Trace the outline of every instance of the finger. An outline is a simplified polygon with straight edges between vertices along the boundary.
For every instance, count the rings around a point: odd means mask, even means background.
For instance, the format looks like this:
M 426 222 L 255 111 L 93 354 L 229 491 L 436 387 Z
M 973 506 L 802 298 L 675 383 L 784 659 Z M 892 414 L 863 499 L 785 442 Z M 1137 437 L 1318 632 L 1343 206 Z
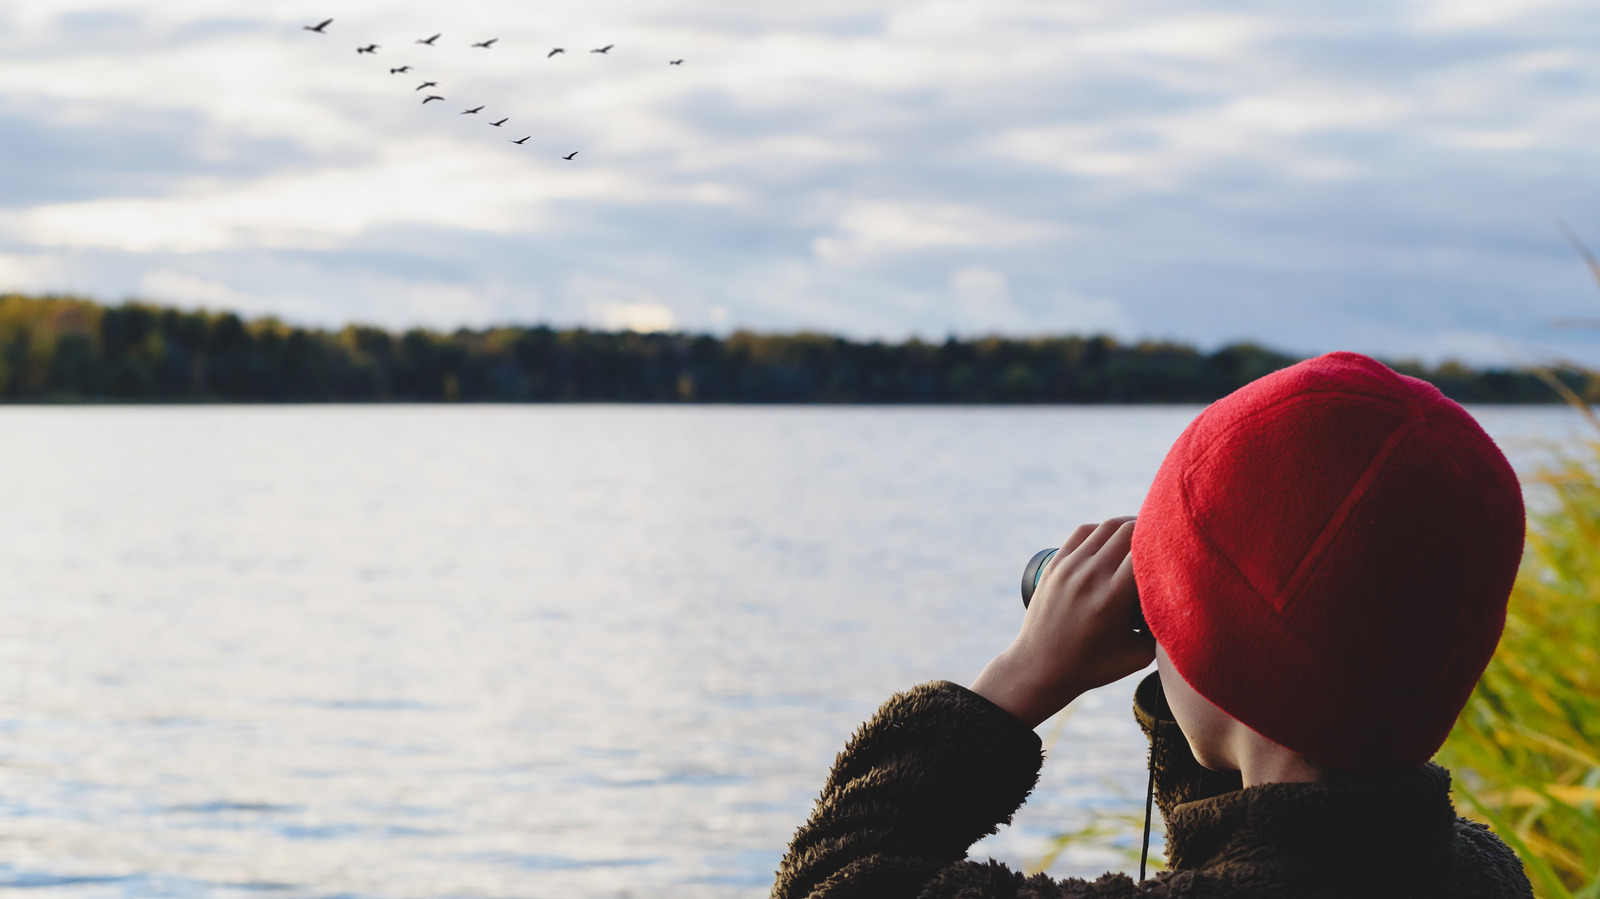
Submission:
M 1120 611 L 1124 614 L 1131 614 L 1131 606 L 1138 602 L 1137 587 L 1132 562 L 1131 554 L 1124 550 L 1116 567 L 1110 577 L 1111 593 L 1118 599 L 1119 604 L 1129 607 Z
M 1120 558 L 1117 569 L 1113 577 L 1120 582 L 1124 577 L 1131 582 L 1134 578 L 1133 563 L 1131 552 L 1131 527 L 1128 546 Z
M 1149 665 L 1154 659 L 1156 642 L 1151 635 L 1130 630 L 1128 624 L 1134 605 L 1139 601 L 1133 569 L 1131 554 L 1125 554 L 1112 575 L 1110 595 L 1116 598 L 1107 609 L 1117 623 L 1120 638 L 1116 643 L 1115 656 L 1125 664 L 1124 674 L 1139 670 Z
M 1131 565 L 1127 563 L 1128 556 L 1124 555 L 1120 564 L 1113 568 L 1103 562 L 1109 554 L 1104 551 L 1086 563 L 1095 567 L 1097 574 L 1103 579 L 1103 586 L 1094 592 L 1094 615 L 1099 627 L 1109 628 L 1106 633 L 1119 642 L 1126 638 L 1136 636 L 1129 626 L 1133 608 L 1139 599 Z
M 1109 519 L 1098 526 L 1092 532 L 1074 551 L 1082 554 L 1091 556 L 1097 553 L 1118 531 L 1126 523 L 1134 520 L 1134 516 L 1120 516 Z
M 1075 551 L 1093 536 L 1102 525 L 1086 524 L 1078 526 L 1053 556 L 1046 561 L 1040 581 L 1050 576 L 1057 568 L 1057 563 L 1066 560 Z
M 1131 542 L 1136 520 L 1130 517 L 1125 519 L 1110 535 L 1095 554 L 1096 561 L 1108 567 L 1114 566 L 1121 567 L 1131 556 Z
M 1055 557 L 1051 558 L 1050 563 L 1054 563 L 1059 558 L 1068 556 L 1087 540 L 1094 532 L 1097 526 L 1092 524 L 1082 524 L 1073 531 L 1059 549 Z

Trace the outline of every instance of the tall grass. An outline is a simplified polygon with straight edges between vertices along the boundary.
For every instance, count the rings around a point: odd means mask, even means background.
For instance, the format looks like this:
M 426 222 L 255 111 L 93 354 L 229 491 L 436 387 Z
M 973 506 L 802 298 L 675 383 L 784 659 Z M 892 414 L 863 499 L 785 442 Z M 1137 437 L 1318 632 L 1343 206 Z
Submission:
M 1533 501 L 1525 558 L 1511 598 L 1503 639 L 1438 758 L 1454 771 L 1458 808 L 1490 826 L 1520 857 L 1540 899 L 1600 899 L 1600 667 L 1600 440 L 1593 440 L 1557 463 L 1528 477 Z
M 1456 771 L 1455 790 L 1465 813 L 1487 824 L 1520 855 L 1538 899 L 1600 899 L 1600 653 L 1600 418 L 1590 405 L 1600 399 L 1600 374 L 1577 364 L 1588 384 L 1581 395 L 1545 369 L 1532 370 L 1595 428 L 1596 436 L 1558 462 L 1526 478 L 1533 501 L 1525 557 L 1511 598 L 1502 641 L 1438 758 Z M 1600 286 L 1600 261 L 1571 228 L 1559 220 L 1556 224 L 1583 259 L 1596 284 Z

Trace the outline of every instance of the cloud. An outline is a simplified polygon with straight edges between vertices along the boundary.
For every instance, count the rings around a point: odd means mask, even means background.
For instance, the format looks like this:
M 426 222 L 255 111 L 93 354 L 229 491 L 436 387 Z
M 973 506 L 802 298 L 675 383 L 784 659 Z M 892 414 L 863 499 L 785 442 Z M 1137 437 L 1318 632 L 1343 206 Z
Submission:
M 605 328 L 613 330 L 629 330 L 645 333 L 667 331 L 674 329 L 676 325 L 676 319 L 671 310 L 664 305 L 645 303 L 634 304 L 611 304 L 601 307 L 601 321 Z
M 974 206 L 944 203 L 869 200 L 852 203 L 838 215 L 835 227 L 836 237 L 818 237 L 813 242 L 813 250 L 821 261 L 836 265 L 860 265 L 886 255 L 958 248 L 1007 246 L 1037 240 L 1058 230 L 1049 224 L 1011 219 Z
M 959 306 L 952 330 L 968 333 L 1024 333 L 1041 330 L 1059 333 L 1104 334 L 1126 337 L 1136 336 L 1138 331 L 1130 317 L 1118 302 L 1110 298 L 1086 296 L 1064 288 L 1035 299 L 1029 308 L 1024 306 L 1014 297 L 1009 278 L 1001 271 L 981 266 L 968 266 L 955 271 L 950 275 L 950 286 Z
M 1108 334 L 1124 338 L 1136 338 L 1140 333 L 1130 316 L 1117 301 L 1109 298 L 1084 296 L 1068 291 L 1063 291 L 1047 299 L 1037 318 L 1047 323 L 1048 330 L 1067 333 L 1090 334 Z
M 0 291 L 26 291 L 36 289 L 42 280 L 41 276 L 48 278 L 43 260 L 30 256 L 0 255 Z
M 645 328 L 815 328 L 877 338 L 956 332 L 1088 330 L 1214 343 L 1247 337 L 1303 351 L 1338 348 L 1504 356 L 1484 334 L 1584 351 L 1582 335 L 1552 335 L 1541 323 L 1595 302 L 1581 269 L 1548 221 L 1558 214 L 1600 242 L 1591 149 L 1600 143 L 1600 23 L 1576 0 L 1412 0 L 1329 10 L 1261 3 L 1053 0 L 819 2 L 779 7 L 720 1 L 604 0 L 558 8 L 515 8 L 485 0 L 342 0 L 328 36 L 302 32 L 323 10 L 298 1 L 269 8 L 234 0 L 17 0 L 0 13 L 0 280 L 32 290 L 69 289 L 248 308 L 330 325 L 352 318 L 399 326 L 512 320 Z M 435 80 L 448 100 L 423 107 L 414 87 Z M 509 122 L 460 114 L 470 102 Z M 489 35 L 502 39 L 492 52 L 465 46 Z M 447 36 L 433 49 L 412 42 L 438 30 Z M 367 41 L 383 45 L 375 59 L 353 53 Z
M 1469 29 L 1474 30 L 1504 26 L 1535 17 L 1542 13 L 1565 11 L 1577 12 L 1589 8 L 1580 0 L 1427 0 L 1416 5 L 1415 19 L 1418 24 L 1427 28 L 1443 30 Z
M 631 330 L 643 333 L 674 330 L 678 324 L 677 316 L 664 300 L 648 288 L 635 284 L 580 274 L 572 279 L 568 292 L 582 310 L 587 321 L 596 321 L 604 328 L 616 330 Z
M 504 190 L 476 178 L 462 178 L 463 173 L 483 171 L 469 159 L 453 154 L 430 154 L 423 148 L 417 156 L 353 170 L 334 169 L 287 176 L 272 176 L 219 185 L 198 186 L 191 192 L 153 197 L 113 198 L 38 206 L 20 212 L 0 213 L 0 230 L 38 246 L 100 248 L 134 252 L 166 251 L 197 252 L 247 246 L 324 249 L 338 248 L 340 239 L 355 237 L 377 226 L 416 222 L 486 231 L 504 231 L 530 222 L 519 221 L 520 189 Z
M 145 273 L 140 280 L 140 292 L 146 296 L 159 297 L 164 301 L 182 305 L 218 308 L 245 309 L 255 305 L 252 298 L 233 289 L 221 281 L 169 269 L 157 269 Z
M 953 272 L 950 277 L 952 291 L 975 319 L 992 319 L 1006 317 L 1014 313 L 1014 307 L 1007 277 L 1003 272 L 980 266 L 969 266 Z

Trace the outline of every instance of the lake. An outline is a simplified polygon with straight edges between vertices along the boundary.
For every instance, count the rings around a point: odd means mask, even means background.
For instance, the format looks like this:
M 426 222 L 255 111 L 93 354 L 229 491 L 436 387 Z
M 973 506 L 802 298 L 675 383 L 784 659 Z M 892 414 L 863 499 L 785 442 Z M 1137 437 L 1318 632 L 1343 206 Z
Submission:
M 990 408 L 553 406 L 0 408 L 0 888 L 33 888 L 50 897 L 764 897 L 775 865 L 848 734 L 890 693 L 936 677 L 969 682 L 1019 624 L 1018 574 L 1030 555 L 1084 522 L 1135 511 L 1164 452 L 1199 407 Z M 973 850 L 1020 864 L 1038 860 L 1055 831 L 1143 807 L 1145 749 L 1128 712 L 1132 679 L 1085 697 L 1067 719 L 1040 727 L 1056 741 L 1039 790 L 1013 826 Z M 1475 409 L 1519 464 L 1540 459 L 1542 442 L 1579 432 L 1567 409 Z M 1127 863 L 1112 849 L 1066 853 L 1051 872 L 1095 874 Z

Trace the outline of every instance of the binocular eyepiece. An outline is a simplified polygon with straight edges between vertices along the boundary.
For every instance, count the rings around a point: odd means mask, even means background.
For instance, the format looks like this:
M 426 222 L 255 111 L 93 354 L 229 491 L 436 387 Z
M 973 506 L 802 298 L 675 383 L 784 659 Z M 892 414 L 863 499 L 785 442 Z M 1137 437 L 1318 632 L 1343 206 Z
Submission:
M 1046 565 L 1053 556 L 1058 552 L 1058 548 L 1048 548 L 1035 553 L 1024 568 L 1021 584 L 1022 604 L 1026 609 L 1036 590 Z M 1141 608 L 1136 597 L 1130 615 L 1130 629 L 1146 636 L 1150 635 L 1149 628 L 1144 619 Z

